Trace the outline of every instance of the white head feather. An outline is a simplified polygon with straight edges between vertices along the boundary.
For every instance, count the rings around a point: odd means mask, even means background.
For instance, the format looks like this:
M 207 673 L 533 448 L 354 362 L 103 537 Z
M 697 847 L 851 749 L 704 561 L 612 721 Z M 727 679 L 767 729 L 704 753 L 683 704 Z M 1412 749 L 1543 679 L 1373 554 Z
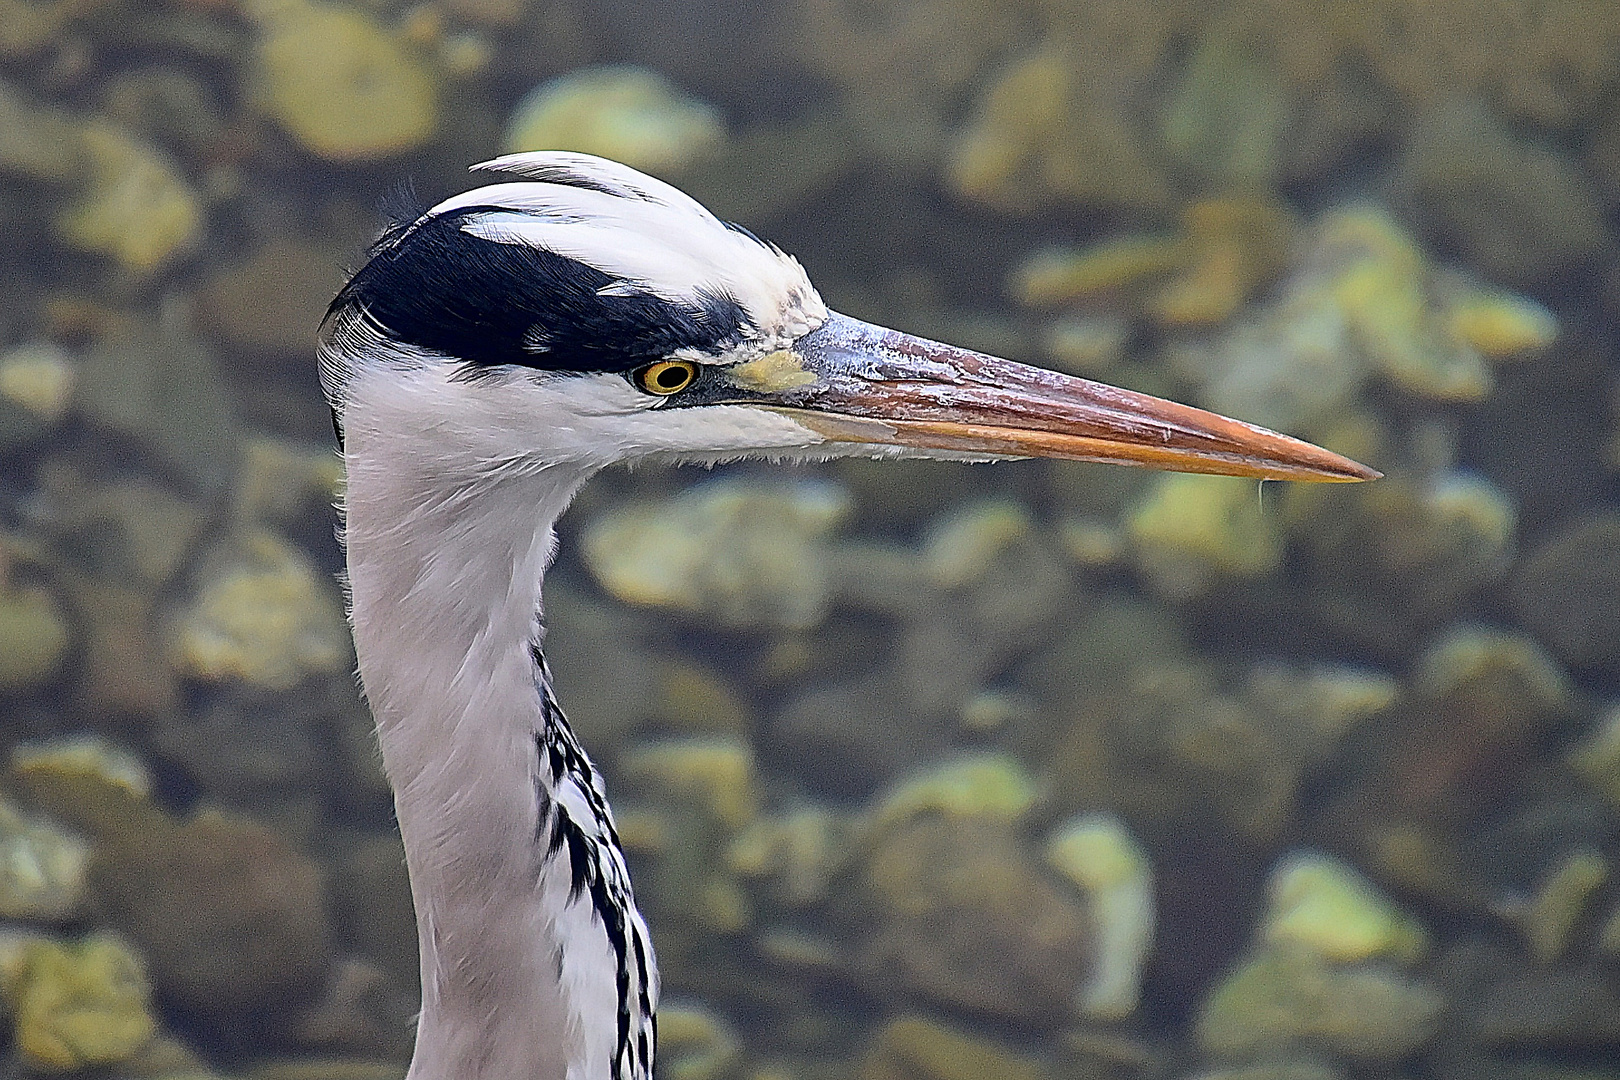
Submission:
M 500 208 L 468 217 L 461 228 L 473 235 L 496 242 L 528 244 L 577 260 L 669 301 L 700 303 L 704 296 L 728 296 L 741 304 L 759 335 L 749 342 L 749 354 L 783 347 L 824 323 L 827 309 L 799 262 L 779 249 L 721 221 L 694 199 L 670 185 L 618 163 L 585 154 L 551 151 L 506 155 L 473 168 L 536 178 L 534 182 L 490 185 L 456 195 L 431 209 L 429 216 L 485 205 Z

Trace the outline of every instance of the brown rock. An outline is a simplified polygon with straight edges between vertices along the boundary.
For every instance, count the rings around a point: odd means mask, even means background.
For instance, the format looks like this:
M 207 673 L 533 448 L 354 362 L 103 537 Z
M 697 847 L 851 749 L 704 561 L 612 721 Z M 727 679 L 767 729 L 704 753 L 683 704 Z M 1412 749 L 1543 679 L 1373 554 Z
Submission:
M 1593 969 L 1577 970 L 1531 971 L 1509 975 L 1486 992 L 1475 1022 L 1477 1034 L 1484 1042 L 1497 1047 L 1539 1051 L 1573 1051 L 1620 1047 L 1620 996 L 1612 982 Z
M 1577 668 L 1600 671 L 1610 675 L 1620 673 L 1620 654 L 1613 645 L 1620 637 L 1620 515 L 1606 514 L 1582 519 L 1550 538 L 1524 560 L 1513 591 L 1514 609 L 1522 621 L 1561 660 Z
M 1091 971 L 1092 929 L 1088 912 L 1045 878 L 1010 826 L 985 819 L 923 816 L 892 829 L 877 843 L 864 876 L 881 914 L 863 952 L 869 959 L 869 980 L 882 988 L 902 987 L 952 1006 L 1019 1020 L 1053 1023 L 1069 1015 L 1075 994 Z
M 261 353 L 282 354 L 304 365 L 312 347 L 314 330 L 342 282 L 343 256 L 338 252 L 295 240 L 276 238 L 257 251 L 247 262 L 220 270 L 205 285 L 200 297 L 200 313 L 208 327 L 229 343 Z
M 109 923 L 135 942 L 146 958 L 158 996 L 232 1030 L 242 1030 L 252 1014 L 274 1014 L 308 1001 L 320 988 L 331 958 L 331 938 L 323 877 L 318 865 L 268 826 L 208 809 L 181 824 L 136 791 L 93 774 L 55 768 L 24 768 L 12 779 L 29 803 L 80 830 L 93 842 L 89 892 Z
M 101 895 L 116 925 L 136 941 L 150 959 L 153 978 L 161 994 L 198 1013 L 221 1016 L 288 1005 L 318 988 L 329 958 L 329 932 L 320 869 L 270 828 L 242 818 L 207 810 L 183 825 L 127 838 L 129 842 L 99 852 L 92 868 L 93 888 Z

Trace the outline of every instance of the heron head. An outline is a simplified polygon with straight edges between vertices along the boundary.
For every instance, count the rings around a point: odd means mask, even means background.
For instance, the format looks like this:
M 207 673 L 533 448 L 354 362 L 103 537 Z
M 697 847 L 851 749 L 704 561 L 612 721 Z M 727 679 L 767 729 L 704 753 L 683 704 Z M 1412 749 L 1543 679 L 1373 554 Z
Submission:
M 1348 481 L 1375 478 L 1375 471 L 1307 443 L 1190 407 L 903 334 L 828 311 L 797 260 L 740 227 L 723 222 L 681 191 L 620 164 L 580 154 L 549 152 L 505 156 L 476 168 L 520 177 L 457 195 L 387 232 L 330 308 L 321 339 L 322 379 L 340 426 L 411 428 L 430 442 L 496 465 L 576 463 L 591 468 L 638 458 L 717 459 L 757 454 L 786 459 L 849 455 L 993 458 L 1042 456 L 1264 478 Z

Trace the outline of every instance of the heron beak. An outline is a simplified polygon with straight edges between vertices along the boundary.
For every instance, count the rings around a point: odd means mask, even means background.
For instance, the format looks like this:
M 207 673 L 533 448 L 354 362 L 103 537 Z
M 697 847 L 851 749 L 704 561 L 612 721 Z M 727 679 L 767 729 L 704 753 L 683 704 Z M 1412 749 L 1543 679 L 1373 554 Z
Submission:
M 833 313 L 822 326 L 798 340 L 791 348 L 732 370 L 737 385 L 755 390 L 757 403 L 784 413 L 833 441 L 875 444 L 974 455 L 1053 458 L 1268 479 L 1349 482 L 1377 479 L 1381 473 L 1318 446 L 1197 408 L 908 335 Z

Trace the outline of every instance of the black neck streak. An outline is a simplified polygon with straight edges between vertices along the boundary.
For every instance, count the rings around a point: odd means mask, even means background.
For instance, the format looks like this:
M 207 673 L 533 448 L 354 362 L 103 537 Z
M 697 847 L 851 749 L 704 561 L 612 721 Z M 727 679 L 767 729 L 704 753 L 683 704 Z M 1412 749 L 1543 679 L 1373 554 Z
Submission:
M 614 1080 L 649 1080 L 655 1048 L 655 1019 L 650 987 L 653 967 L 651 945 L 633 922 L 634 900 L 620 842 L 609 813 L 600 776 L 578 742 L 552 692 L 550 674 L 539 645 L 531 645 L 543 720 L 535 736 L 539 774 L 536 778 L 538 843 L 544 846 L 546 866 L 565 856 L 568 861 L 570 903 L 588 902 L 605 935 L 614 960 L 618 1006 L 614 1062 Z M 553 794 L 565 783 L 577 788 L 594 821 L 578 822 Z

